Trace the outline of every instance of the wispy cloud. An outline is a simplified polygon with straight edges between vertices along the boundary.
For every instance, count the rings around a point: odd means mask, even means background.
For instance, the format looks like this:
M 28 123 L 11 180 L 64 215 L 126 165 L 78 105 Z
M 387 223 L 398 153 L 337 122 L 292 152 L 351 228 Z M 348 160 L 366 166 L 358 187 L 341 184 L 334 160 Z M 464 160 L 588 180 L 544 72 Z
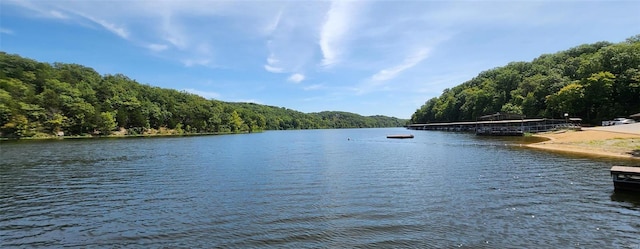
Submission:
M 310 85 L 303 88 L 303 90 L 307 91 L 318 90 L 323 89 L 324 87 L 324 85 L 320 84 L 312 84 L 314 85 Z
M 181 50 L 188 48 L 189 44 L 189 35 L 185 34 L 181 27 L 176 23 L 171 15 L 165 14 L 166 15 L 161 15 L 162 23 L 160 27 L 160 35 L 161 39 L 169 43 L 175 47 Z
M 266 22 L 269 27 L 269 32 L 264 35 L 265 43 L 267 51 L 266 56 L 268 56 L 265 70 L 278 73 L 291 73 L 304 71 L 317 66 L 318 56 L 318 36 L 321 25 L 325 18 L 324 11 L 329 6 L 328 2 L 320 1 L 306 1 L 302 2 L 292 1 L 273 12 L 270 17 Z
M 273 73 L 282 73 L 285 71 L 281 68 L 275 67 L 268 65 L 264 65 L 265 70 Z
M 85 15 L 84 16 L 84 17 L 100 25 L 107 30 L 115 34 L 124 39 L 129 39 L 129 32 L 123 27 L 121 27 L 113 23 L 108 22 L 108 21 L 96 18 L 91 16 Z
M 272 65 L 278 63 L 279 61 L 279 60 L 275 58 L 273 54 L 271 54 L 267 59 L 267 61 L 268 65 Z
M 151 43 L 153 44 L 148 44 L 147 47 L 149 49 L 156 52 L 160 52 L 165 50 L 168 49 L 168 46 L 164 44 L 155 44 Z
M 210 59 L 196 58 L 188 58 L 186 59 L 182 59 L 181 62 L 182 62 L 184 66 L 188 67 L 197 66 L 203 66 L 208 67 L 215 68 L 215 66 Z
M 429 53 L 429 49 L 423 48 L 405 58 L 401 64 L 388 68 L 381 70 L 372 76 L 371 79 L 374 81 L 386 81 L 394 78 L 400 73 L 406 70 L 415 66 L 422 61 L 428 57 Z
M 66 15 L 56 10 L 49 10 L 51 11 L 47 11 L 48 16 L 52 17 L 53 18 L 62 19 L 66 19 L 70 18 Z
M 265 70 L 272 73 L 283 73 L 284 71 L 284 69 L 276 65 L 279 63 L 279 60 L 275 58 L 275 57 L 272 53 L 267 59 L 267 63 L 268 64 L 264 65 Z
M 280 22 L 281 18 L 283 14 L 283 10 L 281 8 L 280 10 L 275 16 L 271 22 L 267 24 L 264 30 L 264 33 L 268 35 L 269 35 L 274 32 L 277 28 Z
M 41 17 L 64 20 L 80 23 L 88 21 L 98 25 L 124 39 L 130 39 L 130 32 L 124 27 L 100 17 L 100 12 L 105 11 L 100 6 L 92 9 L 88 8 L 85 12 L 82 4 L 74 5 L 59 1 L 54 1 L 41 3 L 37 3 L 26 1 L 11 1 L 12 3 L 30 10 L 34 12 Z
M 219 99 L 221 95 L 219 93 L 215 92 L 206 91 L 202 91 L 191 88 L 186 88 L 188 89 L 183 89 L 184 91 L 201 96 L 208 99 Z
M 237 100 L 232 100 L 232 102 L 248 103 L 263 104 L 261 101 L 254 99 L 239 99 Z
M 0 32 L 9 40 L 21 41 L 40 32 L 52 40 L 51 45 L 93 42 L 68 40 L 64 33 L 72 29 L 88 39 L 106 37 L 95 35 L 95 31 L 111 34 L 108 41 L 125 40 L 128 46 L 112 48 L 124 51 L 136 60 L 106 61 L 102 63 L 114 63 L 113 70 L 134 70 L 139 77 L 158 78 L 156 68 L 143 67 L 139 69 L 125 62 L 160 58 L 173 63 L 141 62 L 182 78 L 192 84 L 202 78 L 213 80 L 219 93 L 197 91 L 198 86 L 179 86 L 208 97 L 233 96 L 237 89 L 256 89 L 255 84 L 266 87 L 257 91 L 243 91 L 243 94 L 259 94 L 284 103 L 290 99 L 279 96 L 299 96 L 303 98 L 316 93 L 325 94 L 314 101 L 325 108 L 327 96 L 336 96 L 335 106 L 360 106 L 368 98 L 396 104 L 402 101 L 388 97 L 394 95 L 401 99 L 410 99 L 406 89 L 421 96 L 435 96 L 444 89 L 463 82 L 484 69 L 498 66 L 513 60 L 526 60 L 538 55 L 586 42 L 617 39 L 629 32 L 629 23 L 636 21 L 638 1 L 621 1 L 617 4 L 609 4 L 605 1 L 473 1 L 373 1 L 351 0 L 298 1 L 168 0 L 137 1 L 111 0 L 74 1 L 64 0 L 0 0 L 4 12 L 12 11 Z M 106 48 L 68 53 L 80 56 L 114 52 Z M 593 21 L 591 16 L 603 14 L 603 18 Z M 35 20 L 19 25 L 27 17 Z M 583 27 L 585 22 L 592 24 L 588 30 Z M 38 29 L 54 27 L 45 33 Z M 354 105 L 346 103 L 355 99 L 359 102 Z M 565 30 L 575 30 L 569 37 Z M 173 84 L 163 77 L 169 87 Z M 288 86 L 275 86 L 287 82 Z M 538 34 L 543 29 L 546 35 Z M 256 96 L 245 95 L 249 99 Z
M 264 69 L 269 72 L 274 73 L 283 73 L 284 69 L 276 65 L 280 62 L 278 61 L 280 60 L 276 59 L 275 55 L 272 51 L 267 59 L 267 64 L 264 65 Z M 282 8 L 274 18 L 271 22 L 266 25 L 264 32 L 267 36 L 271 36 L 273 32 L 275 32 L 279 25 L 283 12 Z M 267 47 L 271 47 L 273 41 L 268 39 L 267 43 Z
M 302 74 L 298 73 L 294 74 L 293 74 L 287 79 L 289 82 L 298 83 L 302 82 L 305 78 L 306 77 Z
M 321 29 L 319 44 L 323 57 L 321 64 L 326 67 L 330 67 L 339 62 L 342 55 L 343 55 L 344 43 L 347 38 L 345 37 L 348 33 L 350 29 L 350 25 L 353 21 L 351 20 L 354 15 L 353 11 L 355 10 L 355 1 L 344 1 L 336 0 L 331 2 L 331 6 L 326 15 L 326 19 Z
M 0 27 L 0 34 L 7 34 L 11 35 L 14 34 L 13 30 L 12 30 L 5 28 Z
M 36 14 L 39 17 L 59 19 L 66 19 L 70 17 L 57 10 L 51 8 L 52 6 L 38 4 L 30 1 L 10 0 L 5 0 L 6 2 L 11 4 L 16 5 L 29 10 Z
M 73 6 L 60 5 L 56 5 L 56 3 L 51 3 L 52 5 L 47 4 L 43 5 L 37 5 L 27 2 L 23 1 L 19 1 L 18 4 L 26 8 L 36 12 L 45 17 L 57 19 L 68 20 L 76 19 L 76 21 L 81 21 L 77 19 L 84 19 L 99 25 L 105 29 L 125 39 L 129 39 L 129 32 L 125 28 L 101 18 L 99 18 L 96 16 L 82 11 L 78 9 L 74 9 Z

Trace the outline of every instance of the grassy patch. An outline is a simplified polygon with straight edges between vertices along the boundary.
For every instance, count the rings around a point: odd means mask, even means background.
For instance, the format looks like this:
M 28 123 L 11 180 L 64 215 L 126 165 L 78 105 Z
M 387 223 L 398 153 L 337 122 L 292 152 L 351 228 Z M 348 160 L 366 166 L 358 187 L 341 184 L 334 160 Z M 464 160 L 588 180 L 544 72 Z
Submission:
M 623 152 L 636 151 L 640 150 L 640 139 L 634 138 L 613 138 L 615 139 L 599 140 L 593 140 L 585 142 L 580 142 L 572 143 L 575 145 L 593 148 L 596 148 L 607 151 Z

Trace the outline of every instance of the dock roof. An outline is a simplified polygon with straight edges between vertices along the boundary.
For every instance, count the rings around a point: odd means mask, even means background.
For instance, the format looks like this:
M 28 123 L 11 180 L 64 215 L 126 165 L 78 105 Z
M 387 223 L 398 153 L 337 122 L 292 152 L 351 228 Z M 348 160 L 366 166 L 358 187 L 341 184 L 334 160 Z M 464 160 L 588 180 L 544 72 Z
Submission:
M 412 127 L 421 126 L 446 126 L 467 125 L 474 125 L 481 124 L 479 125 L 488 124 L 497 124 L 520 123 L 539 122 L 550 121 L 554 121 L 551 119 L 519 119 L 517 120 L 506 120 L 484 121 L 476 121 L 460 122 L 438 123 L 415 124 L 411 124 L 408 126 Z M 562 121 L 564 120 L 559 120 Z

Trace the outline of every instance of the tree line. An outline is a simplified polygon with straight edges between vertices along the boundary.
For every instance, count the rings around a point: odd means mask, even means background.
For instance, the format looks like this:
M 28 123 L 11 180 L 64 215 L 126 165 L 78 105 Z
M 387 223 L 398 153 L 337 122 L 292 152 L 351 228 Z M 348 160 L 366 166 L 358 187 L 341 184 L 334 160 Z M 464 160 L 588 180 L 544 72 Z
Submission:
M 464 121 L 472 121 L 481 116 L 498 112 L 519 114 L 531 117 L 562 118 L 566 113 L 573 117 L 581 117 L 585 123 L 596 125 L 602 121 L 618 117 L 624 117 L 640 112 L 640 34 L 619 43 L 601 42 L 581 45 L 561 52 L 542 55 L 530 62 L 512 62 L 507 65 L 482 72 L 472 79 L 450 89 L 445 89 L 441 95 L 430 99 L 411 116 L 411 123 L 417 123 Z
M 162 133 L 182 134 L 187 133 L 237 133 L 270 130 L 337 128 L 356 128 L 395 127 L 405 125 L 407 120 L 382 116 L 367 117 L 352 113 L 338 112 L 304 113 L 286 108 L 248 103 L 237 103 L 206 99 L 200 96 L 182 91 L 161 88 L 139 83 L 121 74 L 103 76 L 91 68 L 76 64 L 58 63 L 44 63 L 0 51 L 0 137 L 16 138 L 38 136 L 49 136 L 63 132 L 66 135 L 108 135 L 123 129 L 128 135 Z

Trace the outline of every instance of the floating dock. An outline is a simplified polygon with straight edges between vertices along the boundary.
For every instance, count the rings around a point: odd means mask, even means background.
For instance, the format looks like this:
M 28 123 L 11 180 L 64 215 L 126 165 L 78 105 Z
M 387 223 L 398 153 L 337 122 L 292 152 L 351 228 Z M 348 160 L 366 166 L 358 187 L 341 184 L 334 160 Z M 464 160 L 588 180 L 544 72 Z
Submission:
M 640 167 L 617 166 L 613 166 L 610 170 L 611 175 L 613 180 L 614 187 L 616 191 L 620 190 L 629 191 L 640 191 Z
M 411 139 L 415 137 L 411 134 L 401 134 L 399 135 L 387 135 L 387 138 L 392 139 Z

